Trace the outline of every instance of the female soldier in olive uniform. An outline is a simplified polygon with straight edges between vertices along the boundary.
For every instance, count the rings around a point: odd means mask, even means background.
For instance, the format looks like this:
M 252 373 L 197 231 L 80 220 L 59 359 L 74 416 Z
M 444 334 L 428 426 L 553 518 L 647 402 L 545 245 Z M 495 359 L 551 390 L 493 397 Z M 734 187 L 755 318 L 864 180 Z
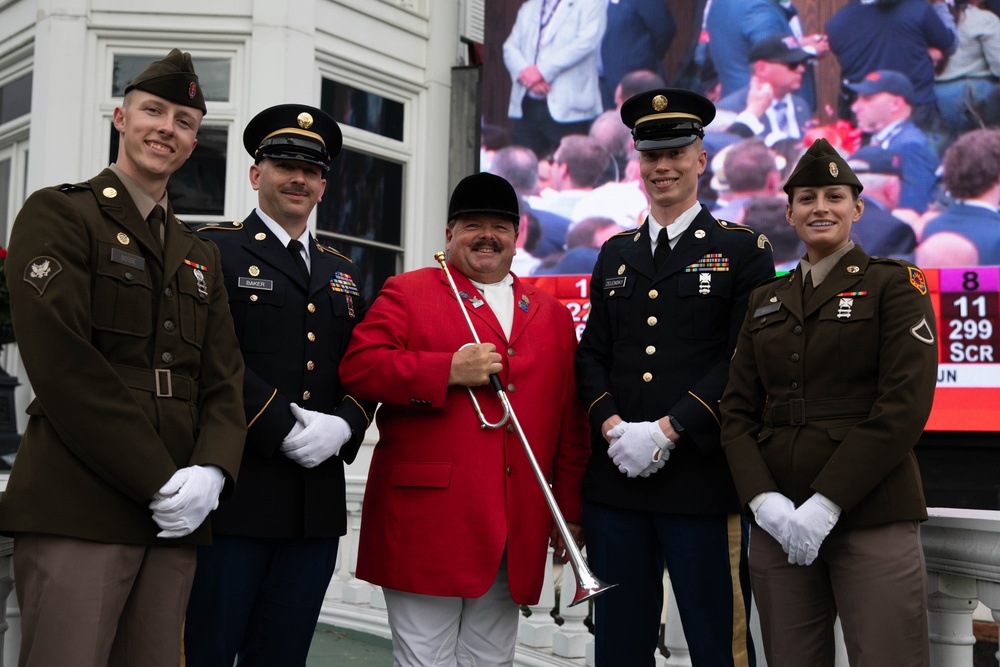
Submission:
M 766 657 L 770 666 L 834 665 L 833 625 L 839 612 L 851 666 L 929 664 L 925 569 L 917 523 L 927 517 L 918 467 L 912 450 L 930 413 L 936 379 L 937 353 L 934 316 L 923 273 L 906 262 L 869 256 L 849 239 L 851 226 L 863 213 L 860 181 L 825 139 L 818 139 L 800 161 L 784 188 L 789 197 L 786 216 L 808 249 L 795 271 L 754 290 L 731 365 L 730 382 L 722 399 L 723 443 L 740 498 L 754 512 L 750 550 L 752 586 L 760 615 Z

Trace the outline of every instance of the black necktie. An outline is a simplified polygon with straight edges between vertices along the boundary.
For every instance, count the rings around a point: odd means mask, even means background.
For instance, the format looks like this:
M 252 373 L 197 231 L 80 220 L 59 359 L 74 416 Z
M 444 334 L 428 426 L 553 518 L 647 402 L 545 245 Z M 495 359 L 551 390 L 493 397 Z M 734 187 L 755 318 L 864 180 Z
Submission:
M 653 255 L 655 269 L 658 270 L 662 267 L 670 253 L 669 237 L 666 228 L 661 228 L 657 238 L 657 245 Z
M 309 272 L 304 259 L 301 253 L 303 246 L 301 242 L 296 239 L 291 239 L 287 245 L 287 249 L 292 257 L 293 260 L 306 282 L 308 282 L 309 276 Z
M 149 214 L 146 219 L 155 242 L 156 247 L 162 250 L 163 242 L 162 234 L 163 234 L 164 213 L 162 207 L 155 205 Z

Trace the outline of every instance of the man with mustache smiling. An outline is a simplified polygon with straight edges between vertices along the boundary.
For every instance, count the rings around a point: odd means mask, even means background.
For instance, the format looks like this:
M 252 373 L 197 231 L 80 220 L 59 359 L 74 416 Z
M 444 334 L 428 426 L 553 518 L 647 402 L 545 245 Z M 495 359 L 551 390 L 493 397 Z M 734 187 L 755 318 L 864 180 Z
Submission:
M 520 606 L 535 604 L 540 597 L 549 539 L 560 558 L 566 551 L 513 425 L 482 429 L 468 392 L 473 391 L 488 420 L 498 421 L 502 412 L 496 395 L 488 386 L 490 374 L 497 374 L 575 538 L 580 542 L 580 482 L 586 459 L 586 424 L 575 388 L 573 361 L 576 339 L 569 312 L 557 299 L 509 273 L 520 219 L 517 194 L 504 178 L 484 172 L 461 180 L 451 198 L 445 235 L 450 271 L 463 302 L 456 297 L 442 269 L 423 268 L 388 279 L 363 323 L 357 327 L 340 368 L 343 383 L 360 397 L 383 402 L 377 414 L 379 441 L 374 450 L 363 506 L 357 576 L 383 588 L 393 640 L 394 664 L 403 667 L 442 665 L 509 665 L 513 662 Z M 466 345 L 474 339 L 459 309 L 465 308 L 482 343 Z
M 15 222 L 6 267 L 15 329 L 22 358 L 36 396 L 28 408 L 29 420 L 0 511 L 0 530 L 15 534 L 14 562 L 22 621 L 21 665 L 45 667 L 52 665 L 173 667 L 180 664 L 182 622 L 196 564 L 196 545 L 210 542 L 209 512 L 233 490 L 245 436 L 241 394 L 243 371 L 226 296 L 218 250 L 175 218 L 166 190 L 168 180 L 193 152 L 206 105 L 190 55 L 175 49 L 130 81 L 121 106 L 114 109 L 114 125 L 121 138 L 116 162 L 89 181 L 39 190 L 29 198 Z
M 215 516 L 213 546 L 199 549 L 198 566 L 187 615 L 185 650 L 188 667 L 232 665 L 238 654 L 241 664 L 304 666 L 323 599 L 335 567 L 340 536 L 347 532 L 344 464 L 354 461 L 375 406 L 361 403 L 341 390 L 337 365 L 366 307 L 359 270 L 345 257 L 310 236 L 307 220 L 326 189 L 325 175 L 342 147 L 342 134 L 335 120 L 322 110 L 306 105 L 283 104 L 260 111 L 244 131 L 244 146 L 255 162 L 249 168 L 250 185 L 258 192 L 258 207 L 242 222 L 205 227 L 200 232 L 218 245 L 240 348 L 247 366 L 244 388 L 247 440 L 241 466 L 241 490 Z

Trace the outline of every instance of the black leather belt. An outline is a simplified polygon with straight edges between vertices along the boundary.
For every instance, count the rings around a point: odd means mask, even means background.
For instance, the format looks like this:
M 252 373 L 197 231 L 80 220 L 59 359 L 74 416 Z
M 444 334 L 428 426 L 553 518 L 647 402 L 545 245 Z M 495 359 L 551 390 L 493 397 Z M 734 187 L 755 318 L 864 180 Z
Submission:
M 767 427 L 790 425 L 802 425 L 808 422 L 819 420 L 856 417 L 861 418 L 867 417 L 871 412 L 875 399 L 871 397 L 859 397 L 855 398 L 806 399 L 793 399 L 787 402 L 770 403 L 765 406 L 763 417 L 763 425 Z
M 153 393 L 156 397 L 173 398 L 194 402 L 197 398 L 197 386 L 194 381 L 187 377 L 174 373 L 169 369 L 144 369 L 112 364 L 112 366 L 124 382 L 130 388 Z

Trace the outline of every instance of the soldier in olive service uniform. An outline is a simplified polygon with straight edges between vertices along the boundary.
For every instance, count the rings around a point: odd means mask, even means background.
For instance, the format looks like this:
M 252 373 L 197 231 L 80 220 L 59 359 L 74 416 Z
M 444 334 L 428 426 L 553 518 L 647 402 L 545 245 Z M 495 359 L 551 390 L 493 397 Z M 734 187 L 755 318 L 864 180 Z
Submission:
M 738 500 L 721 447 L 718 403 L 728 377 L 728 368 L 750 291 L 775 273 L 768 239 L 748 228 L 716 220 L 697 200 L 697 182 L 707 163 L 700 137 L 716 111 L 710 100 L 689 91 L 664 89 L 635 95 L 622 105 L 621 118 L 632 130 L 644 183 L 650 201 L 650 213 L 642 227 L 610 238 L 602 248 L 591 279 L 591 313 L 576 356 L 579 389 L 590 419 L 592 451 L 583 484 L 585 533 L 590 564 L 598 578 L 620 585 L 595 599 L 596 666 L 652 667 L 659 635 L 664 565 L 669 571 L 694 665 L 752 665 L 753 655 L 747 633 L 749 598 Z
M 800 161 L 784 188 L 789 197 L 786 217 L 806 245 L 806 253 L 792 274 L 777 278 L 753 292 L 731 366 L 730 382 L 722 400 L 724 447 L 741 500 L 754 514 L 750 545 L 750 569 L 768 663 L 772 667 L 833 666 L 835 654 L 833 627 L 839 613 L 851 666 L 922 665 L 929 665 L 926 576 L 917 522 L 928 518 L 914 448 L 931 410 L 937 371 L 935 320 L 925 278 L 920 270 L 905 261 L 871 257 L 850 240 L 850 230 L 864 209 L 859 179 L 825 139 L 818 139 Z
M 191 154 L 206 106 L 189 54 L 175 50 L 131 81 L 113 119 L 121 138 L 117 162 L 86 183 L 45 188 L 29 197 L 14 224 L 6 270 L 19 349 L 36 397 L 28 407 L 29 420 L 0 510 L 0 530 L 15 535 L 14 564 L 22 623 L 21 666 L 175 666 L 180 663 L 181 626 L 195 567 L 196 545 L 210 542 L 207 514 L 233 489 L 245 436 L 241 391 L 243 370 L 229 309 L 218 250 L 175 218 L 165 190 L 169 177 Z
M 244 146 L 255 162 L 249 168 L 250 185 L 258 192 L 258 207 L 242 222 L 202 228 L 199 233 L 218 245 L 239 343 L 246 365 L 244 397 L 248 431 L 237 494 L 213 518 L 213 545 L 199 549 L 197 573 L 188 608 L 185 643 L 187 667 L 231 665 L 238 654 L 242 665 L 304 666 L 325 593 L 335 567 L 340 536 L 347 532 L 344 464 L 354 461 L 373 413 L 375 404 L 358 402 L 341 388 L 337 369 L 352 332 L 367 310 L 359 271 L 349 259 L 317 241 L 308 231 L 308 220 L 326 185 L 325 175 L 342 145 L 341 131 L 334 119 L 320 109 L 296 103 L 265 108 L 250 121 L 244 133 Z

